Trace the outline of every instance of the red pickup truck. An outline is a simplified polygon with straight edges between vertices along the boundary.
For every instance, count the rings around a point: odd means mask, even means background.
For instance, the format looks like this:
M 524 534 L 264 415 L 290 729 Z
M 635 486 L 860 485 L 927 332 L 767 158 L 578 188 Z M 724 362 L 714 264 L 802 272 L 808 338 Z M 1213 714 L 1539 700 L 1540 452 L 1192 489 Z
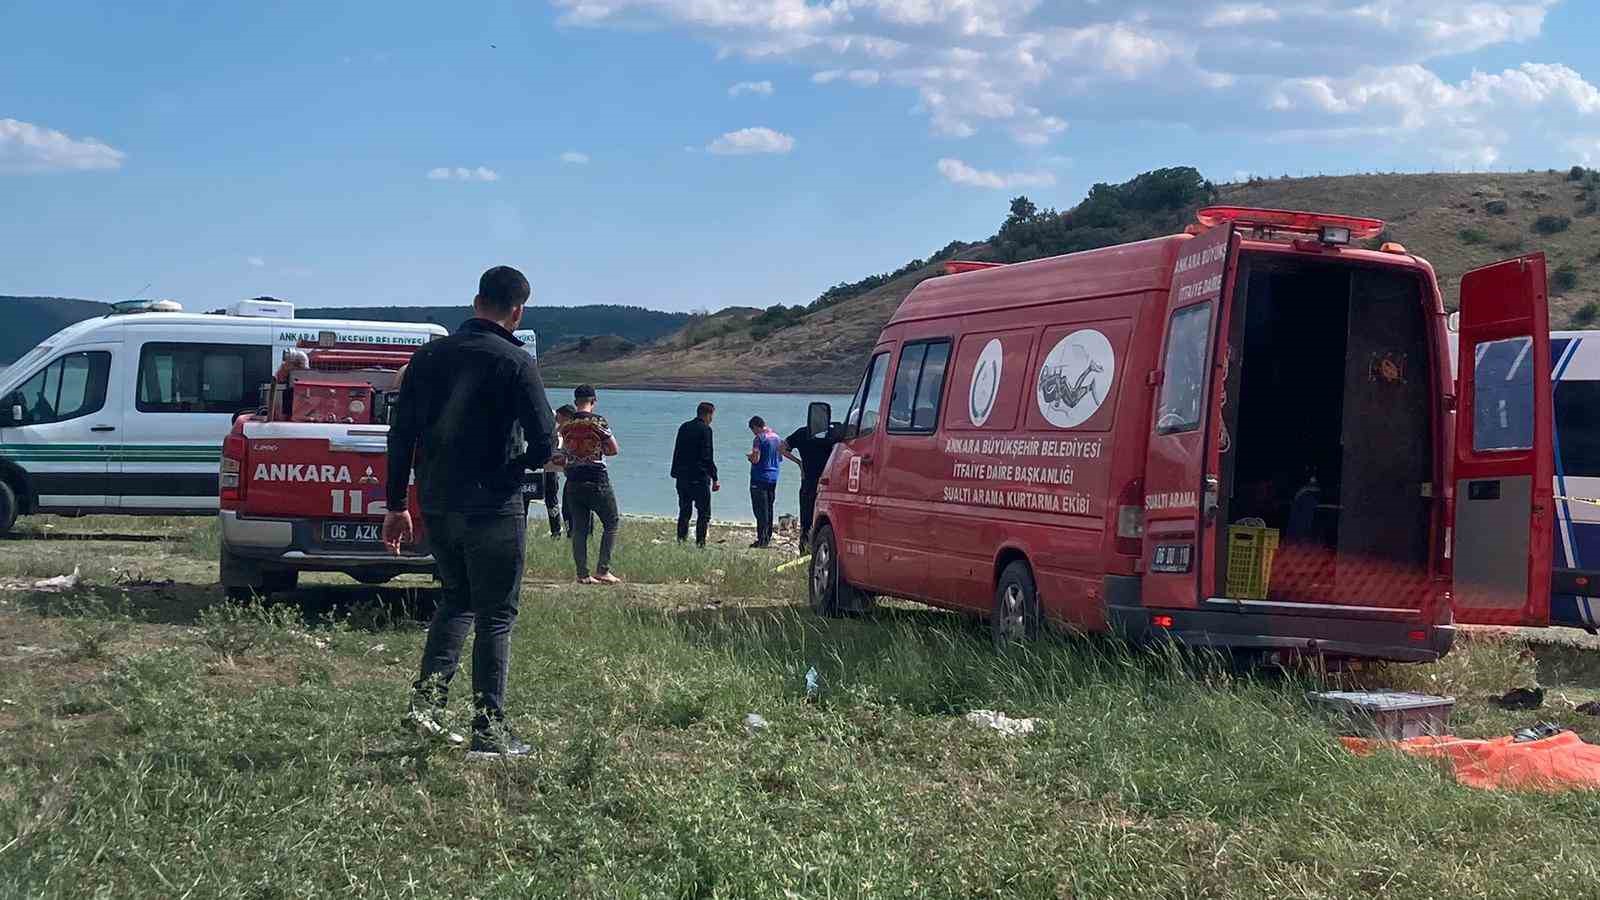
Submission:
M 411 348 L 303 342 L 298 355 L 263 389 L 260 409 L 237 417 L 223 445 L 220 473 L 220 581 L 232 599 L 294 589 L 301 571 L 342 572 L 365 584 L 381 584 L 403 573 L 434 573 L 434 563 L 419 525 L 416 542 L 393 555 L 381 542 L 382 519 L 386 510 L 385 483 L 388 412 L 398 393 L 400 370 L 410 358 Z

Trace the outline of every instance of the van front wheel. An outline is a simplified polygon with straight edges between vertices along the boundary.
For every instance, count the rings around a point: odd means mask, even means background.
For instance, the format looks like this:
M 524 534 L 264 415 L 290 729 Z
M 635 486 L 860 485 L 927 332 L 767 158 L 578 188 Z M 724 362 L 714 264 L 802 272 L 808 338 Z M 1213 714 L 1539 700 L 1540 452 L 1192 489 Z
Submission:
M 990 620 L 993 642 L 997 651 L 1002 652 L 1038 638 L 1041 631 L 1041 614 L 1036 584 L 1029 565 L 1022 560 L 1014 560 L 1003 569 L 996 588 L 994 607 Z
M 824 524 L 816 531 L 813 543 L 808 583 L 809 604 L 813 612 L 824 617 L 837 617 L 847 613 L 862 612 L 866 604 L 866 597 L 843 580 L 834 532 L 831 525 Z

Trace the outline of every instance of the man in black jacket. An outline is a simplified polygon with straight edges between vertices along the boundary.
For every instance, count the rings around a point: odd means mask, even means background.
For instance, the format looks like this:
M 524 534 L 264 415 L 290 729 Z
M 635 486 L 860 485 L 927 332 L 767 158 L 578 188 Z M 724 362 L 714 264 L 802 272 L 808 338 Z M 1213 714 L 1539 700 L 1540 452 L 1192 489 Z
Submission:
M 687 541 L 691 505 L 696 513 L 696 544 L 705 547 L 710 515 L 711 493 L 721 490 L 713 450 L 713 435 L 711 425 L 716 407 L 708 401 L 698 404 L 696 417 L 682 424 L 678 430 L 669 474 L 676 482 L 679 509 L 677 535 L 679 543 Z
M 514 334 L 532 290 L 518 270 L 500 265 L 482 274 L 471 317 L 452 335 L 420 347 L 410 361 L 388 432 L 387 505 L 382 537 L 393 552 L 414 541 L 414 525 L 407 494 L 415 457 L 417 488 L 427 543 L 436 563 L 442 591 L 427 638 L 409 712 L 403 722 L 421 736 L 462 742 L 441 724 L 448 684 L 458 668 L 460 651 L 468 631 L 475 629 L 472 675 L 475 711 L 471 751 L 476 754 L 525 755 L 530 749 L 505 726 L 504 697 L 509 665 L 509 639 L 517 615 L 524 556 L 526 519 L 521 494 L 522 473 L 549 462 L 554 449 L 554 421 L 537 367 Z

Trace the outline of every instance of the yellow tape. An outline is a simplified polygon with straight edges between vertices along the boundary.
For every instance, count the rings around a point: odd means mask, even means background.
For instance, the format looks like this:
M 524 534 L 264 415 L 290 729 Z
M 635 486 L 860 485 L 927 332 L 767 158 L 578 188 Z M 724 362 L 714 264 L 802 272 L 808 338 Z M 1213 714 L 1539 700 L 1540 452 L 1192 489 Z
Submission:
M 1553 499 L 1562 501 L 1582 503 L 1591 505 L 1600 506 L 1600 498 L 1594 498 L 1570 496 L 1561 496 L 1557 495 Z

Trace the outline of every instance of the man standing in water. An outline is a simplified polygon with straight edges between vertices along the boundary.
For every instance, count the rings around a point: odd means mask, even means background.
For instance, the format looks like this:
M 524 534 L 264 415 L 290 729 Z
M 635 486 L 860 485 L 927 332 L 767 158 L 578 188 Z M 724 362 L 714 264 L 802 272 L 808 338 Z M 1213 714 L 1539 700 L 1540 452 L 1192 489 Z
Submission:
M 813 434 L 803 426 L 784 439 L 780 447 L 781 455 L 800 466 L 802 477 L 799 492 L 800 522 L 800 537 L 799 548 L 802 555 L 808 551 L 819 481 L 825 469 L 833 448 L 839 441 L 827 433 Z M 799 452 L 799 458 L 794 457 L 795 452 Z
M 622 580 L 609 570 L 619 521 L 618 509 L 604 457 L 616 455 L 619 451 L 618 443 L 604 417 L 593 412 L 596 401 L 595 389 L 585 383 L 574 390 L 575 411 L 569 421 L 560 426 L 561 454 L 568 482 L 567 501 L 571 517 L 570 526 L 577 581 L 581 584 L 617 584 Z M 594 576 L 590 576 L 588 564 L 588 539 L 592 526 L 592 516 L 598 516 L 603 528 Z
M 716 407 L 711 402 L 700 402 L 695 418 L 683 423 L 678 430 L 669 475 L 675 480 L 678 502 L 677 539 L 681 543 L 687 540 L 691 506 L 696 514 L 696 545 L 703 548 L 706 543 L 710 515 L 711 493 L 721 490 L 713 450 L 712 424 Z
M 421 513 L 443 591 L 429 628 L 411 704 L 402 723 L 423 737 L 460 742 L 441 722 L 448 686 L 458 667 L 461 648 L 469 630 L 475 630 L 472 673 L 475 712 L 470 750 L 475 754 L 526 755 L 530 749 L 506 725 L 504 707 L 512 628 L 517 617 L 525 544 L 526 518 L 521 493 L 523 471 L 545 465 L 554 451 L 553 418 L 537 367 L 513 335 L 532 290 L 518 270 L 501 265 L 482 274 L 471 317 L 450 336 L 419 347 L 407 367 L 387 437 L 387 504 L 382 540 L 393 553 L 414 540 L 414 524 L 407 500 L 414 458 Z
M 770 548 L 773 531 L 773 523 L 776 487 L 779 477 L 780 462 L 779 449 L 781 442 L 777 434 L 767 427 L 763 417 L 755 416 L 749 420 L 749 427 L 755 438 L 747 457 L 751 464 L 751 482 L 750 489 L 753 510 L 757 523 L 757 537 L 751 548 Z

